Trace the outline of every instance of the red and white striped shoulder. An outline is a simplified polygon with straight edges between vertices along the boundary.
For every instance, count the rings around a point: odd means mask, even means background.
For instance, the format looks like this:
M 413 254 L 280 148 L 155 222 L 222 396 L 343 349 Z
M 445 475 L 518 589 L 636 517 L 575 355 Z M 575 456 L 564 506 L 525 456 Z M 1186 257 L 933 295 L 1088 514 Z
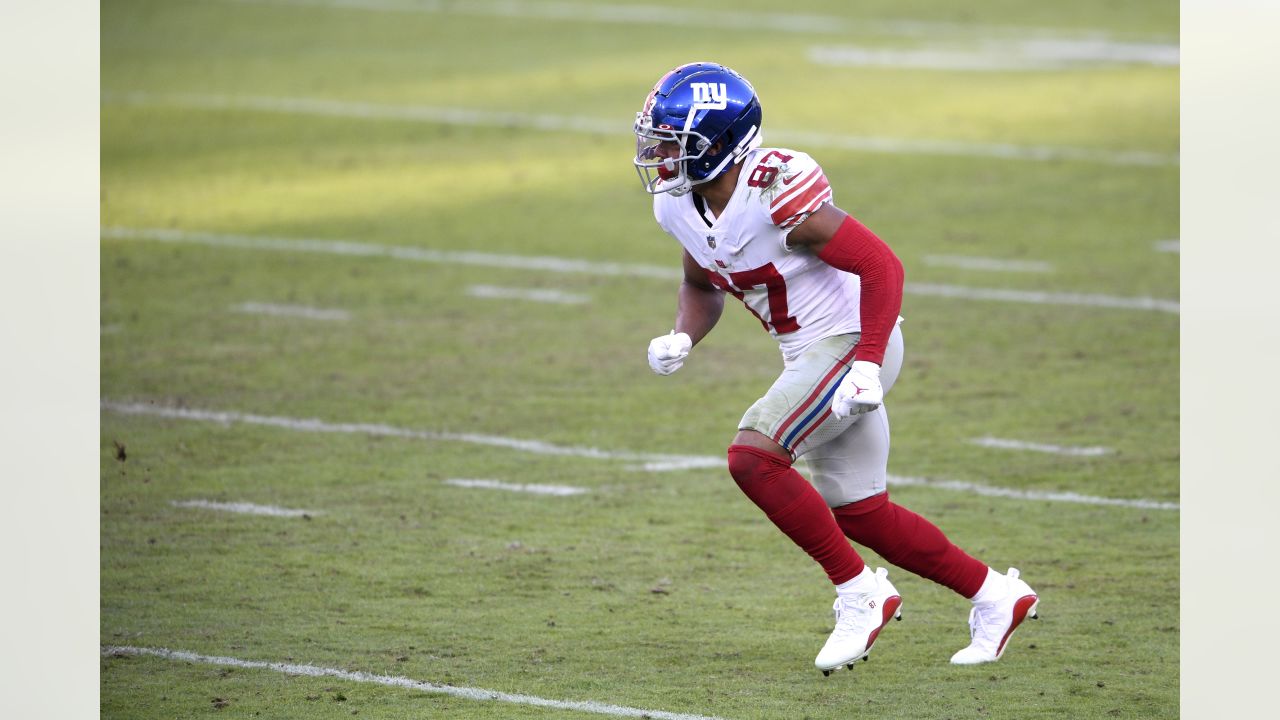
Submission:
M 773 224 L 781 228 L 789 229 L 799 224 L 824 203 L 832 200 L 832 191 L 823 170 L 814 159 L 805 153 L 788 150 L 770 150 L 760 156 L 765 165 L 777 169 L 778 176 L 769 188 L 769 211 Z

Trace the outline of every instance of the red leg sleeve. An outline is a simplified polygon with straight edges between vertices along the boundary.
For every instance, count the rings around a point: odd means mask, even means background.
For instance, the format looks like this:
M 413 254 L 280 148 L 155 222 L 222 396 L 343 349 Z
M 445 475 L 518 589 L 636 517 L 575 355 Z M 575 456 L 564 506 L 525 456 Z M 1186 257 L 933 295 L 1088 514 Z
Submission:
M 887 492 L 838 508 L 833 511 L 841 528 L 849 538 L 873 550 L 893 564 L 951 589 L 967 599 L 978 593 L 987 575 L 987 566 L 969 555 L 949 540 L 940 529 L 921 516 L 889 501 Z
M 822 566 L 833 583 L 838 585 L 854 578 L 863 570 L 864 563 L 845 538 L 831 511 L 816 489 L 782 458 L 751 446 L 733 445 L 728 451 L 730 473 L 744 493 L 761 509 L 778 528 Z

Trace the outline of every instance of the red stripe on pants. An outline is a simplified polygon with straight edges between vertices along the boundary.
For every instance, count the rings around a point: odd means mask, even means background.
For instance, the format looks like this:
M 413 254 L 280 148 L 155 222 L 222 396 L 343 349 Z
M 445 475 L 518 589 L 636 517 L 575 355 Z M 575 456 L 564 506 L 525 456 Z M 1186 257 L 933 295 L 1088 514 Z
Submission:
M 848 351 L 845 356 L 835 363 L 811 393 L 783 423 L 771 438 L 780 445 L 785 445 L 781 440 L 789 431 L 793 423 L 799 418 L 808 414 L 812 409 L 812 405 L 823 397 L 832 379 L 842 370 L 848 367 L 856 351 L 856 346 Z M 799 445 L 799 441 L 791 444 L 790 451 Z M 821 423 L 820 419 L 817 424 Z

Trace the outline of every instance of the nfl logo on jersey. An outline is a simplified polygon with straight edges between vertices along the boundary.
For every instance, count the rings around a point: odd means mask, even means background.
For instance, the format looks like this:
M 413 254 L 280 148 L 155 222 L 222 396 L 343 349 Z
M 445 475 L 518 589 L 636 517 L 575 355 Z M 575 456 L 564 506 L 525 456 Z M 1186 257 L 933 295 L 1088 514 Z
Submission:
M 708 246 L 712 249 L 716 249 L 716 240 L 714 236 L 707 236 L 706 239 Z

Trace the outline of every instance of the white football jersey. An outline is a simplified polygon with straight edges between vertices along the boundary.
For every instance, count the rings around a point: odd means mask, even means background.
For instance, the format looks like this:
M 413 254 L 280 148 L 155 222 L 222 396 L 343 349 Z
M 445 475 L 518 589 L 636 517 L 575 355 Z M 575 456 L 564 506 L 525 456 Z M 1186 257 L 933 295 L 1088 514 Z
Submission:
M 860 278 L 830 266 L 806 248 L 790 249 L 786 244 L 788 232 L 833 197 L 822 169 L 809 155 L 789 149 L 757 148 L 744 158 L 737 185 L 725 210 L 715 219 L 702 212 L 693 192 L 676 198 L 665 192 L 654 196 L 654 213 L 659 225 L 679 241 L 717 287 L 738 297 L 779 343 L 785 360 L 792 360 L 821 338 L 860 331 Z

